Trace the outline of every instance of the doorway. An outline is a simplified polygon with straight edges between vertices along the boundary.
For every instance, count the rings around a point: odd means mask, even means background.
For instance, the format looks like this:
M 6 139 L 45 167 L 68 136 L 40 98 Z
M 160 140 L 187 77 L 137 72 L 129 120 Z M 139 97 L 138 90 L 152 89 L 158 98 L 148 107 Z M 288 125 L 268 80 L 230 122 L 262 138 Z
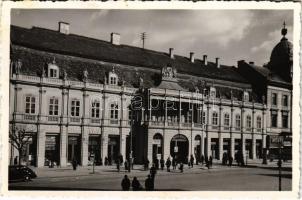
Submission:
M 112 136 L 114 135 L 110 136 L 109 135 L 108 150 L 108 159 L 109 165 L 111 165 L 117 161 L 120 151 L 120 137 L 117 135 Z
M 68 162 L 70 162 L 71 163 L 73 159 L 76 159 L 77 163 L 80 164 L 81 164 L 81 139 L 79 135 L 77 136 L 68 136 Z
M 189 143 L 187 137 L 181 134 L 177 134 L 171 139 L 170 146 L 170 153 L 173 158 L 176 159 L 177 162 L 188 163 L 188 153 Z

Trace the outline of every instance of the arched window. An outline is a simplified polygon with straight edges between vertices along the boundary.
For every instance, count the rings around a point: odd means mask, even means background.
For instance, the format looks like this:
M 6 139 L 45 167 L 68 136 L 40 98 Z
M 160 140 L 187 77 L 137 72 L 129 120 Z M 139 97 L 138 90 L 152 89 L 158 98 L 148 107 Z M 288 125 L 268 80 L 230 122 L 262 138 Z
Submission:
M 48 77 L 53 78 L 59 78 L 59 68 L 56 64 L 55 60 L 53 60 L 51 64 L 50 62 L 48 65 L 47 74 L 48 72 Z
M 109 72 L 109 79 L 108 83 L 111 85 L 118 85 L 118 76 L 115 72 L 114 66 L 112 70 L 112 71 Z
M 257 116 L 256 123 L 257 129 L 261 129 L 262 127 L 262 120 L 261 116 Z
M 230 117 L 229 113 L 225 113 L 224 116 L 224 126 L 229 126 L 230 124 Z
M 237 114 L 235 118 L 235 126 L 236 128 L 240 128 L 241 124 L 241 118 L 239 114 Z
M 114 119 L 117 120 L 118 118 L 118 105 L 116 103 L 112 103 L 110 106 L 110 119 Z
M 218 113 L 217 112 L 213 112 L 212 119 L 212 125 L 218 125 Z
M 249 115 L 247 115 L 246 120 L 246 126 L 247 128 L 251 128 L 251 116 Z

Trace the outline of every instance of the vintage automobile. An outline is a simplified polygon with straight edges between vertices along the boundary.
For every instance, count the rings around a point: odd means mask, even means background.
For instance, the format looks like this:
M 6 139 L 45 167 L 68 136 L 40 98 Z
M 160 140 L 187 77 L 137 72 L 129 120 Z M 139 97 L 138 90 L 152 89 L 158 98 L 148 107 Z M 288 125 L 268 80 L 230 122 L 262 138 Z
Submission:
M 9 166 L 9 177 L 8 175 L 9 181 L 19 181 L 17 180 L 24 181 L 30 181 L 32 179 L 37 177 L 36 173 L 33 170 L 26 166 L 22 165 L 12 165 L 14 166 Z

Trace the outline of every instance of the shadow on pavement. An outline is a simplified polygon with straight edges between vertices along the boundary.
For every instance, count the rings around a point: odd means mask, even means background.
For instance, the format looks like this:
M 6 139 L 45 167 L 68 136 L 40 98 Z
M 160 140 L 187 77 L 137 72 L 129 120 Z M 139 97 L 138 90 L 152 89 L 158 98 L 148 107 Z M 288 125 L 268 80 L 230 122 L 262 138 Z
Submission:
M 284 178 L 292 179 L 292 174 L 281 174 L 281 177 Z M 268 176 L 275 177 L 279 177 L 279 174 L 260 174 L 258 175 Z

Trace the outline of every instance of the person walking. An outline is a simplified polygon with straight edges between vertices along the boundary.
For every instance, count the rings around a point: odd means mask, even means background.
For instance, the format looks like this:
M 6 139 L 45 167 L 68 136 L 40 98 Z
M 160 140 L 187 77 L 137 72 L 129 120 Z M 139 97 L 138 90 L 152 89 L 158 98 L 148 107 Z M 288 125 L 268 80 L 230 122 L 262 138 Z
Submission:
M 165 169 L 164 168 L 165 162 L 163 158 L 161 158 L 160 161 L 161 170 Z
M 120 161 L 121 160 L 117 159 L 117 169 L 119 173 L 120 171 Z
M 131 183 L 132 187 L 133 192 L 134 191 L 137 191 L 142 190 L 142 187 L 140 183 L 137 178 L 138 177 L 134 177 L 132 181 L 132 185 Z
M 202 165 L 204 165 L 204 161 L 205 161 L 204 155 L 201 156 L 201 161 Z
M 213 162 L 212 164 L 213 159 L 211 155 L 209 158 L 209 166 L 212 167 L 212 166 Z
M 72 159 L 72 162 L 73 170 L 76 170 L 77 166 L 77 161 L 75 157 Z
M 179 168 L 181 173 L 183 173 L 183 163 L 181 161 Z
M 151 168 L 150 169 L 150 174 L 152 179 L 154 180 L 155 178 L 155 176 L 157 172 L 157 170 L 154 164 L 153 164 Z
M 190 164 L 193 169 L 194 162 L 194 158 L 192 154 L 191 155 L 190 160 Z
M 176 168 L 176 161 L 174 157 L 172 160 L 172 165 L 174 171 Z
M 121 184 L 123 191 L 129 191 L 130 187 L 130 181 L 127 175 L 125 175 L 121 183 Z
M 124 165 L 125 170 L 127 171 L 128 169 L 128 162 L 129 161 L 125 160 Z
M 150 191 L 154 190 L 154 183 L 151 177 L 151 175 L 148 175 L 147 179 L 145 181 L 145 187 L 146 191 Z
M 150 162 L 148 158 L 146 160 L 146 169 L 149 170 L 149 166 Z
M 159 168 L 159 159 L 157 158 L 155 158 L 155 167 L 157 171 Z
M 231 168 L 233 161 L 233 157 L 231 156 L 229 156 L 229 165 Z
M 170 157 L 168 157 L 166 162 L 167 172 L 171 172 L 170 171 L 171 162 Z

